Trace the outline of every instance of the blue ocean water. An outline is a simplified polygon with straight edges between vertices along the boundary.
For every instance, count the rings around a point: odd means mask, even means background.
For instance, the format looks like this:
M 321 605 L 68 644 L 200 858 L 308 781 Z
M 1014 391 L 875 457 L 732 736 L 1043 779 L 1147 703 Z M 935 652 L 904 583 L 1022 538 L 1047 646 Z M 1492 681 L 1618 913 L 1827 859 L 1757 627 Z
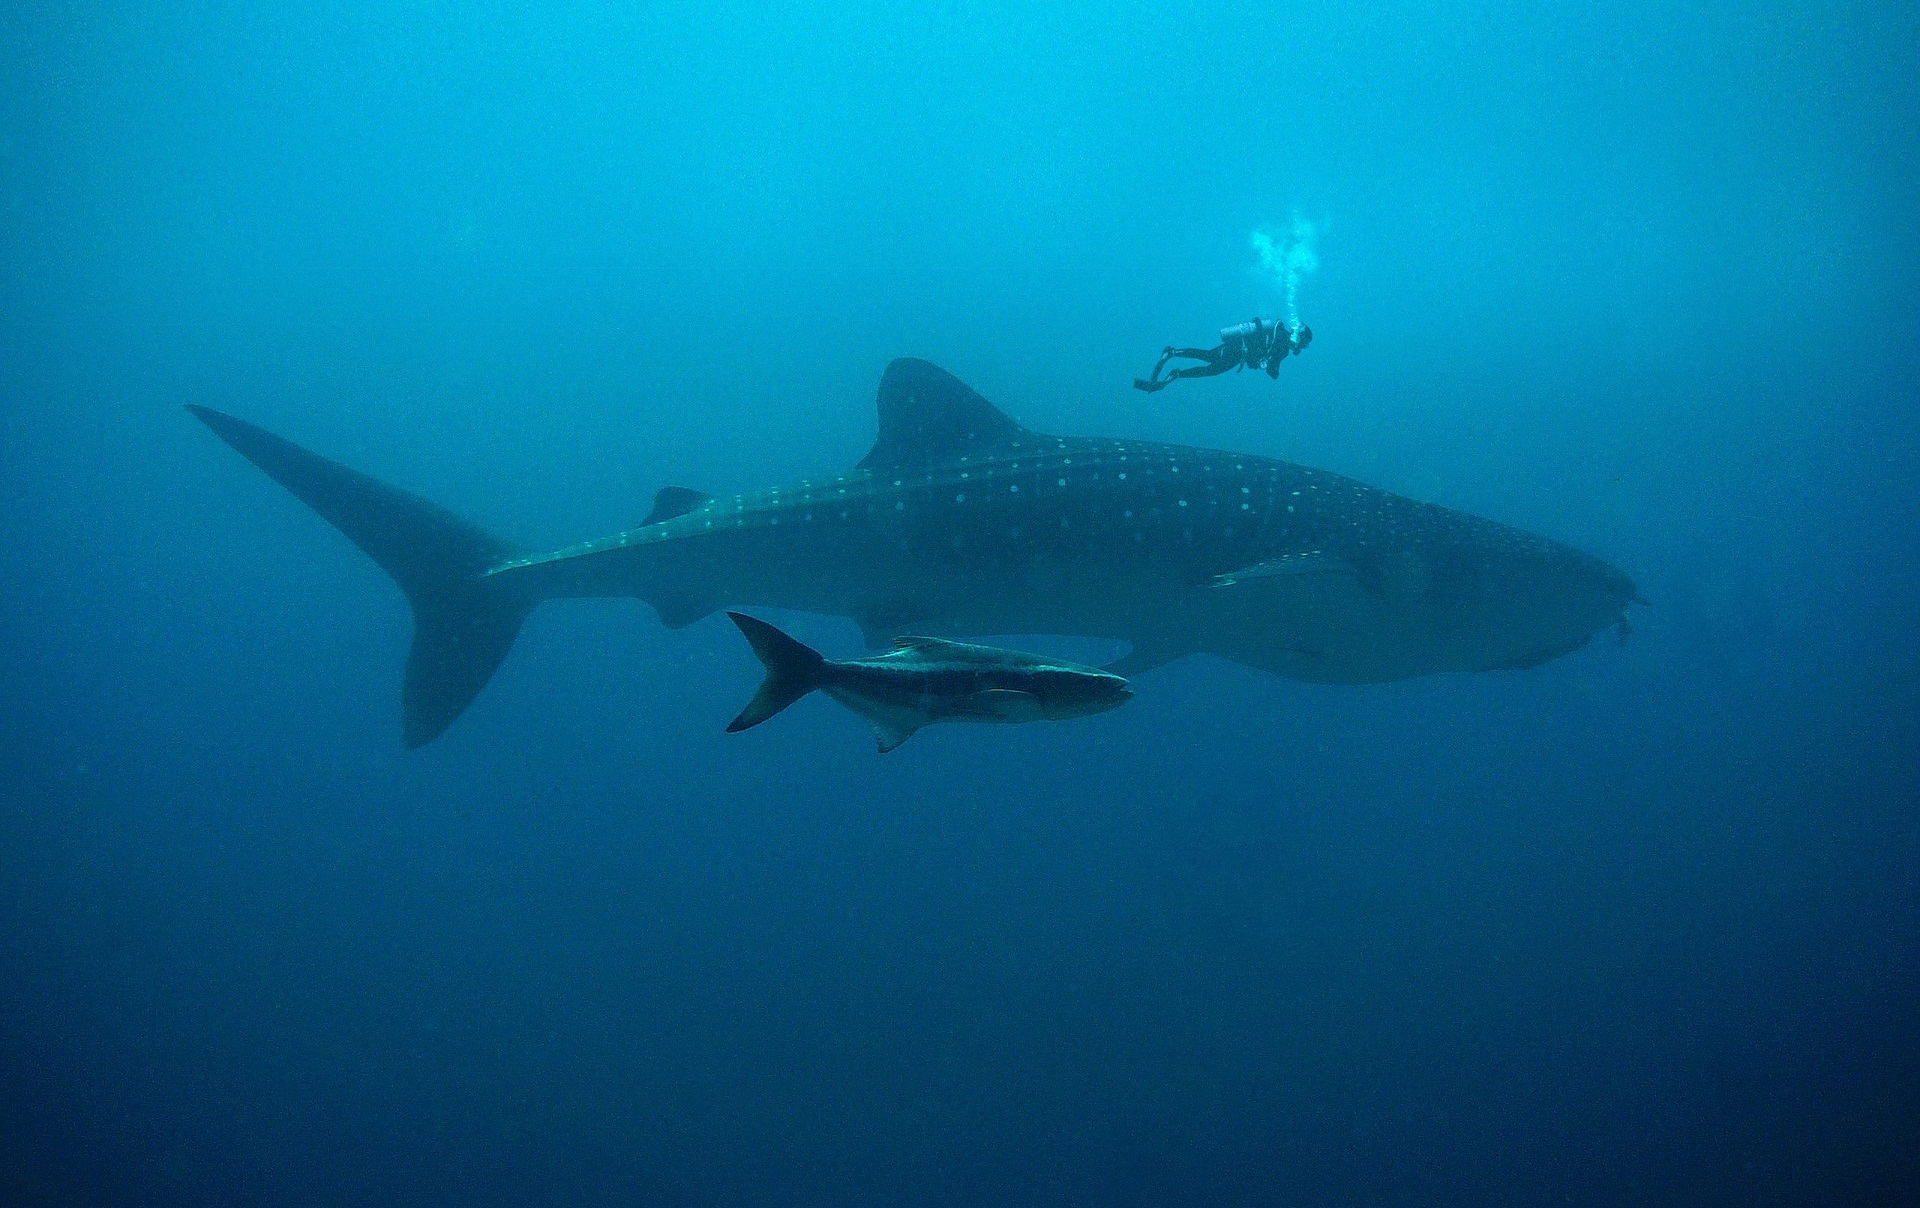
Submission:
M 1901 1201 L 1920 1181 L 1920 341 L 1920 15 L 1911 4 L 1349 4 L 1299 8 L 1150 4 L 24 4 L 0 17 L 0 1103 L 0 1195 L 14 1204 L 1852 1204 Z M 1294 683 L 1203 657 L 1147 674 L 1126 709 L 1066 725 L 934 728 L 883 758 L 856 717 L 813 699 L 746 736 L 722 733 L 759 671 L 724 619 L 670 632 L 634 600 L 544 605 L 477 704 L 437 743 L 403 752 L 397 691 L 410 628 L 403 597 L 358 551 L 180 410 L 218 406 L 543 548 L 631 526 L 666 483 L 733 492 L 849 467 L 872 441 L 878 374 L 901 354 L 937 361 L 1033 428 L 1243 449 L 1321 467 L 1569 541 L 1626 569 L 1649 599 L 1636 631 L 1533 670 L 1342 688 Z M 1254 239 L 1312 228 L 1296 299 L 1316 342 L 1281 370 L 1132 391 L 1160 349 L 1286 305 Z M 861 649 L 849 621 L 777 617 L 833 655 Z

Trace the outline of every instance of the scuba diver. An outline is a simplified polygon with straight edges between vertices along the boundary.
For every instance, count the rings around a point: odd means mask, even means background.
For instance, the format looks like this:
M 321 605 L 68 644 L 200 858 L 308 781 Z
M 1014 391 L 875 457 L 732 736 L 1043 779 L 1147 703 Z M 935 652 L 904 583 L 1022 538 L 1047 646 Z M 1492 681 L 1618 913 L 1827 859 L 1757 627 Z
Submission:
M 1266 321 L 1256 317 L 1249 322 L 1221 330 L 1222 343 L 1212 349 L 1166 347 L 1148 379 L 1134 379 L 1134 388 L 1151 393 L 1159 391 L 1176 379 L 1207 377 L 1246 367 L 1263 368 L 1271 378 L 1277 378 L 1279 365 L 1289 356 L 1303 352 L 1313 339 L 1311 328 L 1304 325 L 1292 332 L 1283 323 Z M 1172 357 L 1195 359 L 1203 364 L 1169 370 L 1163 380 L 1160 373 Z

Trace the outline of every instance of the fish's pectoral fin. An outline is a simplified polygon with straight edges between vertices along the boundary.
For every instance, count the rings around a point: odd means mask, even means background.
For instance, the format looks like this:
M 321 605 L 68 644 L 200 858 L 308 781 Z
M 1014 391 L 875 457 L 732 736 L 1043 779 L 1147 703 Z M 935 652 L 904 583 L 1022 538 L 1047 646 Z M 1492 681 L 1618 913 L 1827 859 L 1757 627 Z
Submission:
M 873 719 L 873 726 L 878 752 L 883 754 L 893 751 L 915 734 L 919 727 L 915 725 Z
M 1015 689 L 996 688 L 980 690 L 967 699 L 978 715 L 1011 721 L 1037 720 L 1044 716 L 1039 697 L 1031 693 Z

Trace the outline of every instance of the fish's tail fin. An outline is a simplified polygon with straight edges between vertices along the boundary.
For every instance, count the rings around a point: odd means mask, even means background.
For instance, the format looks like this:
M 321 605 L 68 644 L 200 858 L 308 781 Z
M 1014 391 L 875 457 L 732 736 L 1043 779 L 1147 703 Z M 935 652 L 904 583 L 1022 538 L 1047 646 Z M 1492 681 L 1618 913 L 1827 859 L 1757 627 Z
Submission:
M 728 612 L 728 616 L 743 634 L 766 669 L 766 677 L 755 696 L 727 728 L 727 732 L 734 733 L 753 727 L 777 714 L 821 685 L 825 678 L 826 661 L 820 654 L 771 625 L 744 614 Z
M 522 551 L 434 503 L 338 464 L 253 425 L 203 406 L 187 408 L 219 437 L 331 523 L 390 574 L 408 598 L 416 625 L 402 690 L 405 746 L 416 749 L 442 734 L 477 695 L 511 647 L 526 616 L 539 601 L 509 576 L 485 576 L 488 568 Z

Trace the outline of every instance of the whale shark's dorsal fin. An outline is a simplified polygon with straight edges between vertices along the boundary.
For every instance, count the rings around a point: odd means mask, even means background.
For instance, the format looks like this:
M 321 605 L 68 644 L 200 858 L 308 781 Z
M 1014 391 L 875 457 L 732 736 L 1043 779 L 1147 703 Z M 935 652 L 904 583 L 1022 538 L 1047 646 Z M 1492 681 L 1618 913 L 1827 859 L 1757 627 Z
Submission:
M 955 460 L 974 450 L 986 450 L 1015 442 L 1026 431 L 970 387 L 943 369 L 918 358 L 899 358 L 888 364 L 878 390 L 879 433 L 875 443 L 858 468 L 873 470 Z

